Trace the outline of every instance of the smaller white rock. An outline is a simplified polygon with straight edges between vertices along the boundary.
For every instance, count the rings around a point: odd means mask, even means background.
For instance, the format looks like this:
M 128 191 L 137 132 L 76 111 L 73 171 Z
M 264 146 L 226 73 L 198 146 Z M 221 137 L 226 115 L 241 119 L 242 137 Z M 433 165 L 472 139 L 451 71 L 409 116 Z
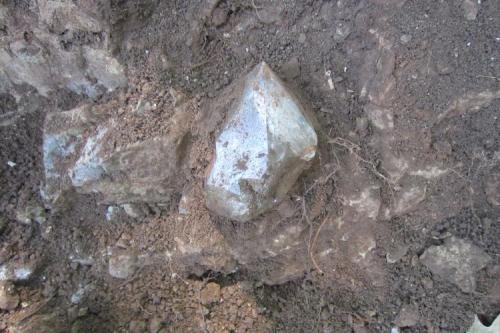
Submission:
M 14 162 L 9 160 L 7 163 L 8 166 L 12 168 L 16 166 L 17 164 Z
M 76 257 L 72 255 L 71 254 L 68 258 L 71 262 L 76 263 L 83 266 L 92 266 L 95 262 L 95 260 L 91 257 L 83 258 L 85 257 Z
M 402 44 L 406 44 L 410 42 L 412 38 L 412 36 L 407 34 L 405 34 L 400 37 L 400 40 Z
M 33 273 L 33 268 L 28 266 L 17 265 L 10 263 L 7 263 L 0 265 L 0 281 L 25 281 L 29 279 Z
M 242 222 L 248 221 L 269 210 L 283 199 L 316 154 L 318 139 L 315 131 L 304 107 L 266 63 L 260 63 L 247 75 L 243 90 L 237 90 L 236 102 L 230 113 L 222 130 L 216 139 L 214 159 L 205 184 L 205 190 L 207 207 L 218 215 Z
M 40 205 L 30 204 L 23 209 L 18 210 L 16 214 L 16 220 L 21 223 L 29 225 L 33 221 L 37 222 L 37 223 L 41 224 L 45 223 L 47 219 L 45 211 Z
M 193 206 L 195 199 L 193 195 L 192 189 L 188 189 L 182 193 L 182 196 L 179 202 L 178 209 L 179 214 L 182 215 L 188 215 L 190 212 L 190 208 L 193 207 Z
M 116 218 L 116 216 L 118 213 L 118 207 L 114 206 L 110 206 L 107 208 L 106 215 L 106 220 L 109 221 L 110 221 Z
M 127 215 L 131 217 L 136 219 L 144 217 L 145 214 L 144 213 L 140 206 L 136 204 L 132 204 L 129 203 L 125 204 L 124 204 L 121 206 Z
M 29 278 L 33 272 L 31 268 L 25 267 L 22 267 L 14 269 L 14 275 L 15 279 L 19 281 L 23 281 L 29 279 Z
M 8 280 L 9 272 L 8 274 L 8 269 L 6 265 L 1 265 L 0 268 L 0 281 L 3 281 Z
M 463 0 L 463 5 L 464 15 L 466 19 L 471 21 L 476 19 L 477 16 L 479 11 L 479 3 L 473 0 Z
M 87 291 L 91 288 L 91 286 L 90 284 L 83 287 L 80 285 L 78 290 L 73 294 L 71 296 L 70 300 L 72 304 L 80 304 Z
M 478 318 L 476 315 L 472 325 L 467 332 L 468 333 L 496 333 L 500 332 L 500 314 L 489 327 L 484 326 Z

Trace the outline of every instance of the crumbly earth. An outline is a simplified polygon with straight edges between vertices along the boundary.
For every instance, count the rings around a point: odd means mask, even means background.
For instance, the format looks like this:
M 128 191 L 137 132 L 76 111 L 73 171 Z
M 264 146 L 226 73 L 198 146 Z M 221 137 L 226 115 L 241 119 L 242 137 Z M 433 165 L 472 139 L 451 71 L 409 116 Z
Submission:
M 465 332 L 477 313 L 484 322 L 490 322 L 500 313 L 500 100 L 499 31 L 500 5 L 499 1 L 307 0 L 110 1 L 75 1 L 82 6 L 98 7 L 113 28 L 108 47 L 125 70 L 129 85 L 88 97 L 57 85 L 46 95 L 24 82 L 0 91 L 0 263 L 14 262 L 36 268 L 29 280 L 16 282 L 14 288 L 20 304 L 13 309 L 0 310 L 0 332 L 35 332 L 47 327 L 45 332 L 387 332 L 399 324 L 401 332 Z M 225 237 L 236 242 L 254 225 L 238 225 L 212 215 L 204 206 L 203 180 L 212 157 L 214 139 L 230 104 L 227 87 L 264 60 L 308 103 L 319 125 L 320 157 L 299 180 L 286 203 L 260 221 L 306 226 L 309 241 L 304 252 L 293 261 L 309 269 L 287 282 L 276 285 L 263 284 L 262 275 L 275 269 L 271 261 L 253 263 L 245 268 L 226 273 L 234 263 L 219 255 L 228 249 L 217 247 L 206 270 L 170 259 L 172 249 L 194 244 L 208 246 Z M 44 180 L 42 156 L 43 125 L 46 113 L 68 110 L 85 103 L 121 119 L 107 136 L 119 146 L 152 137 L 167 135 L 188 123 L 191 128 L 185 143 L 187 163 L 181 168 L 172 200 L 161 207 L 145 207 L 139 219 L 121 213 L 107 220 L 108 206 L 101 205 L 98 195 L 73 194 L 63 210 L 44 210 L 45 222 L 20 223 L 19 212 L 33 205 L 43 206 L 39 188 Z M 451 235 L 476 245 L 491 258 L 487 266 L 475 273 L 476 290 L 467 294 L 444 277 L 434 274 L 418 259 L 428 247 L 440 245 Z M 1 47 L 18 37 L 30 41 L 36 15 L 35 1 L 6 1 L 0 4 L 11 11 L 10 26 L 0 22 Z M 108 258 L 117 248 L 141 259 L 139 267 L 127 279 L 116 279 L 108 273 Z M 102 45 L 102 33 L 80 32 L 65 40 L 65 29 L 56 32 L 68 53 L 82 45 Z M 346 234 L 366 252 L 354 252 L 342 239 Z M 188 192 L 190 198 L 181 204 L 187 213 L 179 214 L 179 203 Z M 219 265 L 226 274 L 212 270 Z

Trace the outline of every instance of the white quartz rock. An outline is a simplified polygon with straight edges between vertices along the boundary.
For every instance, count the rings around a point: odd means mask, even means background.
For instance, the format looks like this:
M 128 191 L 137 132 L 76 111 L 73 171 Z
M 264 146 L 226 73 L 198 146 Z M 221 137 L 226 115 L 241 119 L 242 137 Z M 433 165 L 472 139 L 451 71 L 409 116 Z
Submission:
M 317 135 L 300 102 L 285 86 L 267 64 L 261 62 L 247 76 L 243 90 L 222 131 L 216 140 L 215 155 L 205 188 L 208 208 L 220 215 L 242 222 L 249 220 L 268 210 L 283 198 L 309 163 L 316 156 L 317 144 Z

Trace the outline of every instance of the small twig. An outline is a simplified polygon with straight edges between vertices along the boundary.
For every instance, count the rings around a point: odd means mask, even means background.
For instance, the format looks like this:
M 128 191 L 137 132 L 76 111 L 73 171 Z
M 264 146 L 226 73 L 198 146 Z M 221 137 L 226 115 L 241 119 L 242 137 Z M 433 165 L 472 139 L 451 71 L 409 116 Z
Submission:
M 216 55 L 212 55 L 212 56 L 205 60 L 199 62 L 191 66 L 190 70 L 195 70 L 202 66 L 203 66 L 209 63 L 214 59 L 215 59 Z
M 305 201 L 305 197 L 302 197 L 302 217 L 307 223 L 309 227 L 309 234 L 308 247 L 309 249 L 311 245 L 312 233 L 312 228 L 313 230 L 312 224 L 307 213 L 306 203 Z
M 427 61 L 427 75 L 431 74 L 430 73 L 430 63 L 432 56 L 432 48 L 429 53 L 429 55 Z
M 323 274 L 324 273 L 319 266 L 314 256 L 314 251 L 316 247 L 317 240 L 319 236 L 321 230 L 324 225 L 328 219 L 328 217 L 326 217 L 319 226 L 317 230 L 314 238 L 310 247 L 309 251 L 310 257 L 312 261 L 313 264 L 318 271 Z
M 488 78 L 493 79 L 499 81 L 500 81 L 500 79 L 498 77 L 485 75 L 477 75 L 476 77 Z
M 345 148 L 359 160 L 364 163 L 369 165 L 372 171 L 375 175 L 383 180 L 388 184 L 392 186 L 393 182 L 380 172 L 372 161 L 365 159 L 358 154 L 357 151 L 362 150 L 360 146 L 346 139 L 339 137 L 335 137 L 337 138 L 331 139 L 327 142 L 338 145 Z
M 255 10 L 255 12 L 259 21 L 263 22 L 262 18 L 260 16 L 258 11 L 260 11 L 258 10 L 264 8 L 262 7 L 257 7 L 255 4 L 254 0 L 252 0 L 252 5 Z
M 306 195 L 314 188 L 319 184 L 326 184 L 331 177 L 338 171 L 338 168 L 337 168 L 329 174 L 323 179 L 320 176 L 320 178 L 315 180 L 313 184 L 305 191 L 304 195 Z
M 309 226 L 310 233 L 309 234 L 308 249 L 309 255 L 314 266 L 320 273 L 323 273 L 316 261 L 313 253 L 315 246 L 316 241 L 319 233 L 319 231 L 324 223 L 324 221 L 319 227 L 315 237 L 313 241 L 311 241 L 312 237 L 312 233 L 313 227 L 306 210 L 305 198 L 303 196 L 302 200 L 303 220 L 304 218 Z
M 255 10 L 262 9 L 264 8 L 261 6 L 256 6 L 254 0 L 252 0 L 252 5 Z
M 20 322 L 26 320 L 26 319 L 31 317 L 36 314 L 47 304 L 55 297 L 55 294 L 52 294 L 44 300 L 41 301 L 35 304 L 31 309 L 29 308 L 26 309 L 26 312 L 22 313 L 21 311 L 19 316 L 18 318 L 15 313 L 14 317 L 16 322 Z
M 120 289 L 127 285 L 139 277 L 139 276 L 146 265 L 144 264 L 137 269 L 131 277 L 120 284 L 119 287 Z
M 341 163 L 340 165 L 340 161 L 335 151 L 336 150 L 332 150 L 333 155 L 337 163 L 337 166 L 340 167 Z
M 450 171 L 466 182 L 469 183 L 471 183 L 471 181 L 458 172 L 452 168 L 447 168 L 448 171 Z

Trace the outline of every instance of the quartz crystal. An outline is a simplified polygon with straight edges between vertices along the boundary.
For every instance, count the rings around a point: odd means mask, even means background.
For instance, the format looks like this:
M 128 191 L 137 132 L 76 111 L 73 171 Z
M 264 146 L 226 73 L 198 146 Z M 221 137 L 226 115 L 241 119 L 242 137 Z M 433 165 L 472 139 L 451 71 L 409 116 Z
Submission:
M 242 91 L 228 117 L 227 122 L 216 140 L 215 155 L 205 186 L 207 203 L 208 208 L 219 215 L 242 222 L 249 220 L 268 210 L 281 200 L 294 184 L 304 169 L 308 167 L 310 161 L 315 157 L 317 148 L 317 137 L 311 121 L 301 104 L 266 63 L 260 63 L 248 74 Z

